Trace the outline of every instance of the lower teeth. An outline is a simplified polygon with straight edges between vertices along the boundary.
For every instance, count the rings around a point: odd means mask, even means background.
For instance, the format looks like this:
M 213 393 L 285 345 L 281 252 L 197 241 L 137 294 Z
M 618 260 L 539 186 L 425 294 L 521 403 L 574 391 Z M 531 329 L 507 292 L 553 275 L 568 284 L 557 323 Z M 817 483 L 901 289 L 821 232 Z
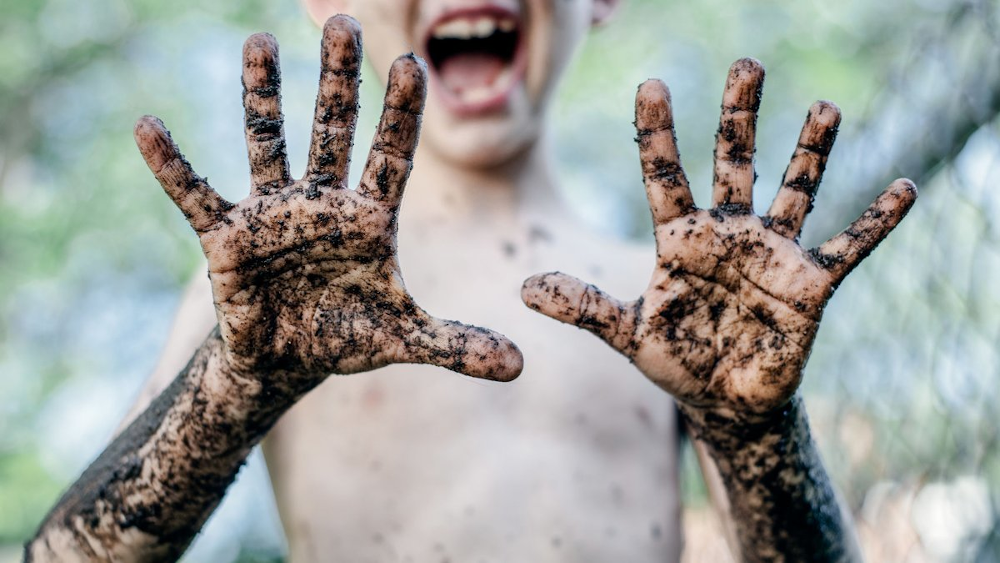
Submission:
M 494 80 L 490 85 L 474 87 L 457 92 L 459 96 L 464 102 L 471 103 L 478 103 L 487 100 L 492 96 L 509 88 L 512 82 L 513 76 L 513 71 L 509 68 L 505 68 Z

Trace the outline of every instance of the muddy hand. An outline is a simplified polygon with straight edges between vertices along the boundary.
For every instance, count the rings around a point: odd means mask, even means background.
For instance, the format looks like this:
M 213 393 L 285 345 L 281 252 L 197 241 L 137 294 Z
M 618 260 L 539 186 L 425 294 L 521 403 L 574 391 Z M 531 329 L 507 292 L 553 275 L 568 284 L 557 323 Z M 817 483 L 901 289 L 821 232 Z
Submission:
M 754 215 L 751 202 L 755 173 L 753 164 L 755 129 L 764 72 L 759 62 L 745 58 L 732 65 L 725 89 L 715 153 L 713 208 L 705 210 L 696 208 L 679 160 L 668 88 L 661 81 L 649 80 L 639 88 L 636 103 L 636 122 L 644 180 L 655 226 L 658 260 L 648 288 L 637 301 L 620 302 L 588 284 L 561 273 L 538 274 L 525 282 L 521 295 L 528 306 L 556 319 L 588 329 L 630 358 L 650 379 L 688 406 L 726 409 L 736 413 L 767 413 L 786 404 L 797 388 L 825 304 L 843 278 L 898 224 L 916 199 L 916 188 L 903 178 L 891 184 L 849 228 L 812 251 L 803 249 L 796 241 L 821 178 L 839 124 L 840 110 L 829 102 L 817 102 L 810 109 L 796 149 L 780 189 L 767 215 Z
M 280 81 L 276 40 L 268 34 L 252 35 L 245 44 L 243 70 L 246 134 L 251 170 L 251 195 L 235 204 L 223 200 L 189 165 L 158 118 L 142 117 L 135 127 L 136 142 L 153 173 L 199 235 L 208 263 L 219 323 L 228 359 L 237 367 L 253 370 L 283 370 L 317 377 L 370 370 L 391 363 L 430 363 L 476 377 L 507 381 L 518 376 L 523 360 L 515 345 L 496 332 L 431 317 L 415 303 L 405 289 L 396 256 L 397 213 L 417 142 L 426 90 L 426 72 L 423 62 L 411 55 L 398 58 L 391 67 L 381 120 L 357 191 L 346 185 L 357 114 L 361 50 L 361 30 L 355 20 L 338 15 L 327 22 L 323 31 L 322 67 L 307 173 L 301 180 L 293 180 L 288 171 L 279 91 Z

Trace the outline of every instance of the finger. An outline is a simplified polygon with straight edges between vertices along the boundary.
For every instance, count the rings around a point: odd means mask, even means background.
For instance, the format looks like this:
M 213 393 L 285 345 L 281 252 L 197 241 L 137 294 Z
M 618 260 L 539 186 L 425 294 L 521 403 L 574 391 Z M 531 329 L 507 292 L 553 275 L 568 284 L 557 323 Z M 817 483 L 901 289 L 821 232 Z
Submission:
M 257 193 L 270 193 L 290 183 L 280 100 L 280 74 L 277 41 L 268 33 L 259 33 L 250 36 L 244 44 L 243 83 L 243 101 L 245 112 L 245 128 L 250 166 L 252 188 Z
M 681 165 L 676 140 L 670 93 L 666 85 L 660 80 L 648 80 L 639 87 L 635 104 L 637 137 L 645 187 L 655 225 L 662 224 L 686 213 L 695 206 L 686 176 Z
M 917 197 L 917 189 L 909 179 L 898 179 L 879 195 L 864 213 L 846 229 L 811 252 L 816 261 L 832 273 L 835 286 L 872 251 L 902 219 L 910 209 Z
M 825 169 L 828 157 L 836 138 L 841 117 L 840 109 L 832 102 L 818 101 L 810 109 L 782 184 L 765 219 L 773 230 L 793 240 L 797 239 L 801 231 L 806 215 L 811 211 L 814 197 Z
M 395 205 L 399 202 L 412 165 L 413 156 L 417 145 L 426 92 L 427 71 L 424 61 L 412 54 L 398 57 L 391 67 L 382 115 L 365 167 L 358 191 L 366 196 Z
M 606 294 L 599 289 L 576 278 L 557 272 L 535 275 L 524 282 L 521 292 L 522 301 L 530 308 L 555 319 L 587 330 L 597 335 L 618 351 L 628 355 L 633 344 L 633 337 L 636 325 L 636 314 L 632 304 L 626 304 Z
M 208 231 L 221 219 L 226 211 L 232 208 L 231 204 L 216 193 L 205 180 L 197 175 L 183 156 L 160 120 L 152 116 L 144 116 L 137 121 L 134 130 L 134 135 L 137 145 L 147 164 L 165 191 L 183 213 L 196 232 L 201 233 Z
M 753 160 L 755 149 L 755 136 L 757 113 L 760 103 L 764 77 L 764 69 L 758 61 L 745 57 L 731 66 L 724 91 L 720 123 L 716 138 L 714 174 L 713 206 L 736 212 L 748 213 L 752 211 L 752 190 L 755 179 Z
M 321 74 L 315 112 L 307 173 L 307 181 L 324 185 L 346 187 L 358 110 L 358 96 L 362 55 L 361 28 L 356 21 L 348 16 L 338 15 L 327 20 L 323 32 L 321 63 Z
M 486 329 L 452 321 L 430 318 L 413 337 L 409 339 L 394 360 L 399 363 L 421 363 L 439 366 L 473 377 L 498 381 L 511 381 L 521 373 L 523 366 L 523 356 L 515 344 L 499 333 Z

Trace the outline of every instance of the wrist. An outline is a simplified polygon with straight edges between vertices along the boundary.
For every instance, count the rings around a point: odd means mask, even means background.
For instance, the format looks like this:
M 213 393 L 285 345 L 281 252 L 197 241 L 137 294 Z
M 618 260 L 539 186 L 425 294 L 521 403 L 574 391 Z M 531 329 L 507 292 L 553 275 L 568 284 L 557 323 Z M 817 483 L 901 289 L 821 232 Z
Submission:
M 253 368 L 232 354 L 216 327 L 208 336 L 203 346 L 203 353 L 195 357 L 192 362 L 204 362 L 201 379 L 197 382 L 199 399 L 206 402 L 206 411 L 214 414 L 218 424 L 225 425 L 234 429 L 241 428 L 255 434 L 260 426 L 269 427 L 275 420 L 267 420 L 267 414 L 278 411 L 278 415 L 291 407 L 292 401 L 284 401 L 271 388 L 268 381 L 278 377 L 278 373 Z
M 256 361 L 249 361 L 233 353 L 216 327 L 206 341 L 206 360 L 208 364 L 201 386 L 206 398 L 228 417 L 230 423 L 242 426 L 254 433 L 266 432 L 282 414 L 294 405 L 296 401 L 326 378 L 272 366 L 266 368 Z
M 749 420 L 703 409 L 681 408 L 694 436 L 703 442 L 718 470 L 726 491 L 730 514 L 735 525 L 742 558 L 748 561 L 772 561 L 783 555 L 788 561 L 860 561 L 848 514 L 842 511 L 810 431 L 804 406 L 800 396 L 796 394 L 781 408 Z
M 679 403 L 679 409 L 693 435 L 715 451 L 728 452 L 776 439 L 780 440 L 793 434 L 804 426 L 808 434 L 808 426 L 801 398 L 797 392 L 788 401 L 778 408 L 764 412 L 737 411 L 729 407 L 698 407 Z

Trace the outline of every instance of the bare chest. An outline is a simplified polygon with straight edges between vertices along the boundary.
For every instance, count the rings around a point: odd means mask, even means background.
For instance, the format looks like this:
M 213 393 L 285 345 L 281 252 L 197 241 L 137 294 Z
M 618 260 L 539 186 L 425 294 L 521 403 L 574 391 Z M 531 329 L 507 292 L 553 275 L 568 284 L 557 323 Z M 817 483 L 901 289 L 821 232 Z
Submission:
M 520 304 L 519 287 L 526 275 L 554 267 L 592 278 L 600 256 L 569 257 L 537 232 L 535 238 L 498 237 L 451 246 L 413 236 L 400 238 L 418 246 L 400 251 L 404 277 L 411 293 L 431 314 L 495 328 L 515 341 L 525 355 L 525 369 L 519 380 L 506 384 L 487 383 L 425 366 L 398 366 L 347 378 L 331 378 L 287 414 L 269 440 L 266 450 L 294 561 L 322 560 L 335 553 L 350 561 L 655 561 L 670 560 L 679 548 L 675 417 L 671 401 L 624 359 L 591 335 L 539 315 Z

